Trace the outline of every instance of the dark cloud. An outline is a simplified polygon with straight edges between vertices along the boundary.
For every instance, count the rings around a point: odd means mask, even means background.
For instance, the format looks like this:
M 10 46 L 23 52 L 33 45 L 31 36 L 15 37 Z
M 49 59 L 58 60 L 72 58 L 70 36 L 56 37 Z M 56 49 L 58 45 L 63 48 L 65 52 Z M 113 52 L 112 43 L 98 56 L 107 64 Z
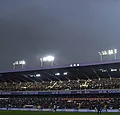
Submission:
M 12 64 L 16 60 L 24 59 L 28 62 L 27 67 L 39 67 L 39 61 L 38 57 L 41 57 L 47 54 L 52 54 L 56 56 L 56 64 L 67 64 L 77 62 L 95 61 L 100 59 L 97 52 L 105 49 L 116 48 L 119 50 L 120 32 L 120 1 L 118 0 L 0 0 L 0 49 L 1 59 L 0 64 L 1 62 L 0 69 L 10 69 Z

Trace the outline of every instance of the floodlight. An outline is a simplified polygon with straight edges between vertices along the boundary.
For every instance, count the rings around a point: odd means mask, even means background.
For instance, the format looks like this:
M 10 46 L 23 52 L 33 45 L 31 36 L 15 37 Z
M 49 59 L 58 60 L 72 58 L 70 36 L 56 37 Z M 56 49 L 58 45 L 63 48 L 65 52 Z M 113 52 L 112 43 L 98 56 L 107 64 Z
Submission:
M 47 61 L 47 57 L 45 57 L 44 56 L 43 61 Z
M 47 59 L 47 61 L 54 61 L 54 57 L 52 56 L 48 56 Z
M 18 61 L 20 62 L 18 63 L 22 65 L 22 61 Z
M 15 61 L 13 64 L 13 68 L 14 70 L 17 65 L 22 65 L 22 69 L 23 67 L 23 66 L 27 63 L 23 60 L 19 61 Z
M 104 50 L 103 55 L 107 55 L 107 51 L 105 51 Z
M 103 53 L 99 52 L 98 51 L 99 55 L 103 55 L 101 54 Z
M 73 65 L 76 66 L 76 64 Z
M 108 50 L 108 54 L 111 55 L 111 50 Z
M 15 65 L 18 65 L 20 63 L 17 61 L 16 60 Z
M 53 67 L 55 57 L 54 59 L 54 57 L 49 55 L 50 56 L 48 56 L 41 58 L 40 57 L 41 67 L 43 66 L 43 62 L 51 62 L 51 63 Z
M 114 54 L 113 51 L 114 50 L 108 50 L 108 55 L 110 55 Z
M 103 56 L 115 55 L 114 56 L 115 61 L 117 58 L 117 49 L 112 49 L 114 50 L 109 50 L 98 52 L 100 56 L 101 62 L 103 60 Z
M 19 61 L 18 64 L 23 65 L 25 65 L 26 62 L 23 60 L 21 61 Z
M 54 61 L 54 57 L 52 56 L 46 56 L 48 57 L 44 57 L 43 60 L 44 62 L 49 61 Z
M 25 65 L 26 63 L 23 59 L 22 61 L 22 65 Z
M 117 54 L 117 49 L 114 49 L 114 53 Z
M 106 51 L 102 51 L 102 55 L 106 55 Z
M 102 55 L 104 55 L 104 51 L 102 51 Z
M 71 63 L 70 67 L 74 66 L 72 65 Z
M 77 66 L 80 66 L 80 64 L 77 64 Z
M 25 65 L 26 63 L 23 59 L 23 63 L 21 64 Z

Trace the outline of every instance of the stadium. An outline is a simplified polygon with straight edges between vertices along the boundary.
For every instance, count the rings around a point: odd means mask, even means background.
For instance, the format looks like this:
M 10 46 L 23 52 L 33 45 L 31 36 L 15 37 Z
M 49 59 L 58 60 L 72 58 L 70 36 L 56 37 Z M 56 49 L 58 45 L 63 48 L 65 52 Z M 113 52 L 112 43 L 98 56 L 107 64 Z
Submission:
M 61 113 L 59 112 L 65 112 L 67 113 L 64 114 L 69 114 L 68 112 L 72 112 L 70 114 L 79 114 L 77 113 L 80 112 L 85 112 L 81 114 L 83 114 L 87 115 L 88 113 L 91 114 L 96 111 L 96 106 L 98 102 L 101 103 L 102 107 L 102 112 L 106 112 L 103 114 L 108 114 L 108 112 L 116 112 L 117 115 L 120 110 L 120 80 L 119 76 L 120 70 L 120 60 L 116 60 L 112 61 L 108 61 L 89 63 L 75 64 L 72 66 L 56 66 L 38 69 L 9 71 L 2 71 L 0 74 L 0 109 L 1 114 L 37 114 L 39 113 L 44 114 L 56 114 L 56 115 Z M 40 111 L 38 112 L 28 112 L 30 111 Z M 15 112 L 13 110 L 19 110 Z M 53 113 L 54 109 L 56 112 Z

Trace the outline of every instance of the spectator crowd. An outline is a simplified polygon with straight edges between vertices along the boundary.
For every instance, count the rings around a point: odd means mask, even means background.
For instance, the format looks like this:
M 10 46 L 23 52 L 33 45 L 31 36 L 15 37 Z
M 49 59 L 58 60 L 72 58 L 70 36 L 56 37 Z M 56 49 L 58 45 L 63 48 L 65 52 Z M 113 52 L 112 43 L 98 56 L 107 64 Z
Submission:
M 51 81 L 35 82 L 8 82 L 10 83 L 6 82 L 1 82 L 0 85 L 0 91 L 38 91 L 55 90 L 72 90 L 89 89 L 119 89 L 120 87 L 120 79 L 118 78 L 114 78 L 110 79 L 106 78 L 100 78 L 102 79 L 97 80 L 99 79 L 85 80 L 76 80 L 60 81 Z
M 61 109 L 95 109 L 96 105 L 99 100 L 103 105 L 103 107 L 106 103 L 108 109 L 109 108 L 116 109 L 120 108 L 120 94 L 97 94 L 91 94 L 87 95 L 83 94 L 71 95 L 64 95 L 60 94 L 62 95 L 55 95 L 31 96 L 25 95 L 27 96 L 4 96 L 4 98 L 1 94 L 0 99 L 0 108 L 24 108 L 28 107 L 33 108 L 38 108 L 42 109 L 47 108 L 52 109 L 54 106 L 54 104 L 57 104 L 58 108 Z M 114 78 L 110 79 L 106 78 L 100 78 L 102 79 L 82 80 L 77 80 L 59 81 L 52 81 L 34 82 L 1 82 L 0 85 L 0 91 L 41 91 L 60 90 L 72 90 L 91 89 L 119 89 L 120 87 L 120 79 L 118 78 Z
M 95 109 L 96 106 L 98 102 L 102 103 L 104 110 L 104 106 L 107 105 L 107 108 L 110 109 L 119 109 L 120 107 L 120 95 L 115 96 L 115 95 L 110 96 L 104 95 L 71 95 L 63 96 L 65 95 L 59 96 L 52 96 L 48 95 L 50 96 L 10 96 L 5 98 L 0 98 L 0 108 L 31 108 L 50 109 L 52 109 L 55 103 L 58 107 L 60 109 Z

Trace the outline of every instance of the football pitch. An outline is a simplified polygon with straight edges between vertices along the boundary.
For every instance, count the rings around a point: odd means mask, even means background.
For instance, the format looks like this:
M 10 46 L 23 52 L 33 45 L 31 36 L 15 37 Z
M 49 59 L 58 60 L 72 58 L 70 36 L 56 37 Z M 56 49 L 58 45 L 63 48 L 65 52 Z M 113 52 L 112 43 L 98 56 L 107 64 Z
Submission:
M 26 111 L 0 111 L 0 115 L 97 115 L 97 114 L 93 112 L 94 113 L 90 112 L 92 113 L 87 113 L 73 112 L 40 112 Z M 120 115 L 120 113 L 103 113 L 100 115 Z

